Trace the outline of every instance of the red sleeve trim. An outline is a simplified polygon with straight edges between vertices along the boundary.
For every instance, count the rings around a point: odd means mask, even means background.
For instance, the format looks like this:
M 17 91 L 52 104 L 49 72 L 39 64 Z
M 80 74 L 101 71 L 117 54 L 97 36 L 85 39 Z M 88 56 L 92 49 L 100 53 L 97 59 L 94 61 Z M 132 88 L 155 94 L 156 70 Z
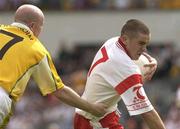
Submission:
M 142 76 L 139 74 L 134 74 L 128 77 L 123 81 L 118 84 L 115 88 L 118 92 L 120 94 L 122 94 L 126 91 L 133 86 L 137 84 L 142 84 Z

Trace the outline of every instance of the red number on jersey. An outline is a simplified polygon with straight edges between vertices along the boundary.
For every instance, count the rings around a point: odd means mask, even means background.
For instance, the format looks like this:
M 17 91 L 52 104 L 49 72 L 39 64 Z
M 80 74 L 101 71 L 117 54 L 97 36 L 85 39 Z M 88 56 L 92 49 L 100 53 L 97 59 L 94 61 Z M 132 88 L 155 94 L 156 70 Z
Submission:
M 107 61 L 109 58 L 107 54 L 107 52 L 105 46 L 101 48 L 102 58 L 101 58 L 94 63 L 91 67 L 88 73 L 88 75 L 89 77 L 91 73 L 94 68 L 99 64 Z

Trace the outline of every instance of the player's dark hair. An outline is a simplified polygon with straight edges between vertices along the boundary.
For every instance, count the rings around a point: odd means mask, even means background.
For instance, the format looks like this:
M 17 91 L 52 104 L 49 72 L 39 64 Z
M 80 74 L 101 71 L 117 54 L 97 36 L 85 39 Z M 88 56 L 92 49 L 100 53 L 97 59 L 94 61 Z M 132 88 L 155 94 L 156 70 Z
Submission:
M 147 34 L 151 33 L 150 32 L 147 26 L 142 22 L 136 19 L 132 19 L 128 20 L 122 28 L 121 33 L 121 37 L 123 35 L 127 35 L 131 37 L 137 36 L 138 33 Z

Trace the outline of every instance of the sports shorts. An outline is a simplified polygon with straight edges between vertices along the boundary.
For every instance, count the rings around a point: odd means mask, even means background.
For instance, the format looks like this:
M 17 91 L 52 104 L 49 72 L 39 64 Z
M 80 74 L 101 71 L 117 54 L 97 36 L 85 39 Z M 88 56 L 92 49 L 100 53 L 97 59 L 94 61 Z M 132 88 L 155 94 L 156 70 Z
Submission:
M 8 124 L 10 116 L 12 115 L 12 111 L 13 103 L 11 99 L 4 89 L 0 87 L 0 129 L 6 128 L 4 127 Z
M 114 112 L 108 114 L 103 118 L 96 122 L 92 122 L 91 120 L 87 119 L 83 116 L 77 113 L 75 114 L 74 121 L 74 129 L 124 129 L 122 125 L 119 123 L 120 115 L 118 114 L 114 111 Z

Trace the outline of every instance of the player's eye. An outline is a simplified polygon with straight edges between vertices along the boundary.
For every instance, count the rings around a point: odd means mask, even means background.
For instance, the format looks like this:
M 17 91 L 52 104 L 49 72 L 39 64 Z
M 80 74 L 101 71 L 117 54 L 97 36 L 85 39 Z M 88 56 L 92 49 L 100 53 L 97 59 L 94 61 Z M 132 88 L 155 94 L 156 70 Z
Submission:
M 147 44 L 146 42 L 141 42 L 143 41 L 139 42 L 139 45 L 143 46 Z

